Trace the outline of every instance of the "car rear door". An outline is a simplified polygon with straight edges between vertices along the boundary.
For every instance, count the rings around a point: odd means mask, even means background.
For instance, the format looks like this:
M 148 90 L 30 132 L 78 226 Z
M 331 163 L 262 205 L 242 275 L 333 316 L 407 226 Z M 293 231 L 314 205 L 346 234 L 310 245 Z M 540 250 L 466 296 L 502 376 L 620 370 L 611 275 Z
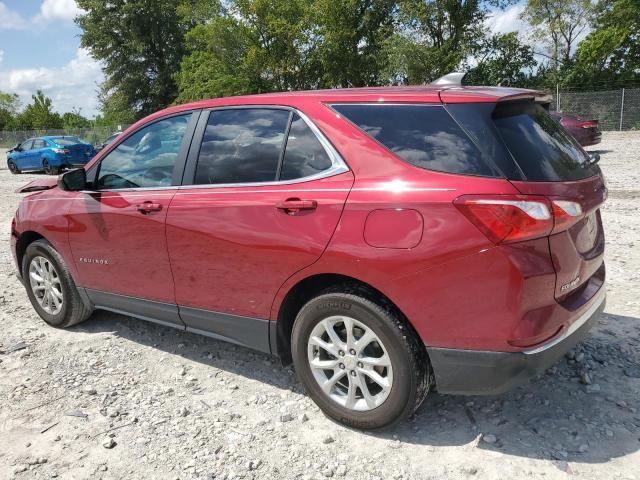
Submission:
M 278 289 L 291 275 L 316 261 L 325 249 L 336 227 L 353 181 L 353 175 L 327 140 L 304 115 L 289 108 L 273 107 L 220 108 L 202 114 L 190 152 L 183 185 L 172 200 L 167 217 L 167 239 L 180 315 L 188 328 L 263 350 L 268 351 L 268 321 L 272 303 Z
M 33 168 L 41 168 L 43 164 L 44 155 L 48 145 L 45 140 L 40 138 L 36 138 L 33 143 L 33 146 L 31 151 L 30 162 Z
M 186 112 L 162 118 L 144 126 L 129 135 L 89 170 L 88 177 L 91 182 L 90 190 L 78 193 L 69 209 L 69 239 L 78 273 L 77 284 L 85 288 L 96 306 L 117 311 L 124 311 L 165 323 L 183 326 L 179 318 L 175 301 L 173 279 L 169 262 L 165 232 L 165 221 L 171 198 L 175 195 L 182 177 L 185 159 L 199 112 Z

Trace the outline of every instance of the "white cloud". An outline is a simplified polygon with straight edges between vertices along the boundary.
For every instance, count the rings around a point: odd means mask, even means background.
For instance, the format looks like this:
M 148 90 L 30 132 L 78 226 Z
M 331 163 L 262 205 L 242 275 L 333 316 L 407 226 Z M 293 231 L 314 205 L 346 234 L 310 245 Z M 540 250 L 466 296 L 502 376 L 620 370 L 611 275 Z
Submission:
M 18 13 L 10 9 L 4 2 L 0 1 L 0 29 L 24 29 L 27 25 L 27 21 Z
M 0 65 L 1 65 L 3 60 L 4 54 L 4 50 L 1 50 L 0 48 Z
M 84 12 L 77 6 L 77 5 L 75 0 L 44 0 L 40 8 L 39 14 L 35 17 L 39 20 L 49 21 L 54 20 L 58 20 L 73 21 L 74 18 Z
M 520 17 L 525 7 L 524 3 L 519 3 L 511 6 L 504 10 L 494 10 L 486 21 L 485 23 L 491 32 L 498 34 L 502 34 L 516 31 L 523 34 L 530 30 L 530 26 L 524 21 Z
M 74 107 L 80 108 L 84 116 L 96 116 L 98 108 L 97 86 L 104 80 L 100 63 L 91 57 L 87 50 L 79 48 L 76 53 L 76 57 L 62 67 L 48 68 L 42 67 L 38 68 L 18 69 L 0 72 L 0 91 L 19 94 L 23 106 L 31 102 L 31 95 L 39 89 L 46 95 L 52 98 L 54 109 L 60 112 L 70 111 Z

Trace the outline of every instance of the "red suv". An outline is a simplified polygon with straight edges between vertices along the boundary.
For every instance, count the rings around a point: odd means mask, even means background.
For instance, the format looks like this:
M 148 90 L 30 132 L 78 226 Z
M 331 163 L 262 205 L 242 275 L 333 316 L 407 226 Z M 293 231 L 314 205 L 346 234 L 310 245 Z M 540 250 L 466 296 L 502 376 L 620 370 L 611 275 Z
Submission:
M 412 413 L 434 387 L 441 393 L 486 394 L 504 391 L 540 373 L 584 336 L 605 305 L 604 240 L 600 209 L 607 193 L 600 169 L 566 131 L 550 117 L 537 92 L 500 88 L 432 86 L 422 87 L 353 89 L 287 93 L 215 99 L 169 108 L 136 123 L 103 150 L 85 168 L 64 173 L 57 182 L 35 181 L 22 191 L 41 190 L 23 199 L 12 225 L 12 249 L 28 295 L 38 314 L 51 326 L 66 327 L 85 320 L 94 309 L 109 310 L 247 346 L 293 362 L 301 382 L 321 409 L 336 420 L 364 429 L 384 427 Z

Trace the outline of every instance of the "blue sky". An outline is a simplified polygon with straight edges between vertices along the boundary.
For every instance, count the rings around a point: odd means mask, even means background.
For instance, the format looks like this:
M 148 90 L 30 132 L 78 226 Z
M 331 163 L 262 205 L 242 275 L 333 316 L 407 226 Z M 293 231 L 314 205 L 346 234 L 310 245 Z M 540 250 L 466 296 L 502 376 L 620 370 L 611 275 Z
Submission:
M 72 107 L 80 108 L 84 115 L 92 117 L 97 113 L 98 105 L 96 92 L 98 85 L 103 79 L 100 66 L 86 51 L 80 48 L 80 30 L 73 22 L 73 18 L 80 12 L 74 0 L 0 0 L 0 91 L 20 94 L 23 105 L 30 101 L 31 94 L 40 89 L 53 99 L 54 108 L 59 112 L 69 111 Z
M 73 18 L 81 13 L 74 0 L 0 0 L 0 91 L 14 93 L 20 96 L 23 106 L 30 102 L 32 94 L 39 88 L 52 98 L 54 109 L 60 112 L 69 111 L 73 108 L 79 108 L 84 116 L 93 117 L 98 113 L 97 89 L 103 78 L 100 64 L 92 58 L 86 50 L 80 48 L 80 30 L 73 22 Z M 514 31 L 526 32 L 529 28 L 518 18 L 524 6 L 522 0 L 503 11 L 495 11 L 486 22 L 491 31 L 503 33 Z

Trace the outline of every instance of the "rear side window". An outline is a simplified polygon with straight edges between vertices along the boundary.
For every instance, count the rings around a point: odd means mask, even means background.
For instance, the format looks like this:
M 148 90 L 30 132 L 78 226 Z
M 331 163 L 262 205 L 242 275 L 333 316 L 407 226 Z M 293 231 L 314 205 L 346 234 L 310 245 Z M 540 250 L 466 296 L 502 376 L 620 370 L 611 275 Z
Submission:
M 553 119 L 543 107 L 533 102 L 520 102 L 499 104 L 492 115 L 499 134 L 528 181 L 571 181 L 584 179 L 596 175 L 599 171 L 598 166 L 589 164 L 589 157 L 577 142 L 558 122 Z
M 294 114 L 292 120 L 287 141 L 280 178 L 282 180 L 288 180 L 306 177 L 319 173 L 331 167 L 331 161 L 327 153 L 322 145 L 310 128 L 298 114 Z
M 206 184 L 253 183 L 275 181 L 290 113 L 284 110 L 259 108 L 218 110 L 211 112 L 208 121 L 204 135 L 196 168 L 195 184 Z
M 333 108 L 399 157 L 415 166 L 425 169 L 450 173 L 494 177 L 503 176 L 490 159 L 483 155 L 466 134 L 441 105 L 333 104 Z
M 33 143 L 33 149 L 39 149 L 46 148 L 47 146 L 47 144 L 45 140 L 41 139 L 35 139 Z

